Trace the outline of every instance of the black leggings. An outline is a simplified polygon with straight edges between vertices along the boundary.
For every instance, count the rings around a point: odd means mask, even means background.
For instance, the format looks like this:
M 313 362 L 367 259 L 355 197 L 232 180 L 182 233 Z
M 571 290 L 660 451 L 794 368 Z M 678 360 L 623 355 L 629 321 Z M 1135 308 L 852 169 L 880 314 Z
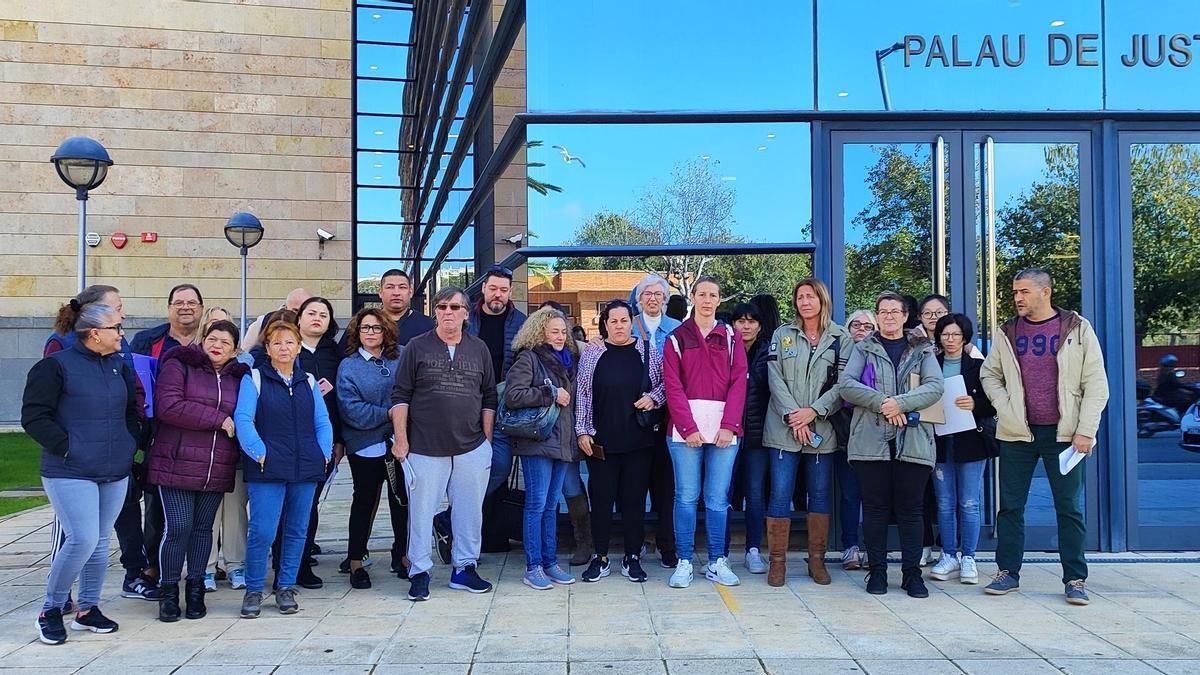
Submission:
M 887 566 L 886 558 L 889 517 L 894 513 L 899 533 L 902 557 L 902 571 L 919 570 L 923 529 L 923 500 L 926 486 L 932 470 L 927 466 L 893 459 L 882 461 L 851 461 L 857 475 L 862 496 L 864 541 L 868 555 L 868 565 L 871 570 L 885 570 Z
M 160 577 L 162 584 L 179 583 L 186 555 L 188 579 L 192 581 L 204 580 L 209 555 L 212 549 L 213 525 L 216 513 L 224 497 L 224 493 L 191 491 L 165 487 L 157 488 L 164 515 L 164 529 L 159 551 Z
M 401 558 L 407 553 L 408 508 L 401 504 L 387 480 L 385 457 L 362 457 L 348 453 L 347 458 L 353 478 L 353 496 L 349 518 L 348 557 L 352 560 L 360 560 L 368 553 L 368 542 L 382 485 L 386 487 L 393 538 L 391 552 L 392 560 L 398 570 L 401 566 Z M 396 470 L 400 473 L 401 469 L 397 462 Z
M 625 555 L 638 555 L 643 541 L 643 527 L 645 512 L 645 496 L 650 484 L 652 449 L 648 448 L 625 453 L 608 454 L 604 461 L 588 457 L 588 486 L 591 502 L 591 525 L 595 554 L 608 556 L 614 505 L 620 493 L 624 551 Z
M 665 437 L 650 450 L 651 460 L 649 474 L 651 501 L 653 508 L 657 515 L 656 532 L 655 536 L 656 546 L 660 553 L 665 552 L 675 553 L 676 543 L 673 518 L 675 486 L 673 465 Z M 640 508 L 644 510 L 644 504 Z

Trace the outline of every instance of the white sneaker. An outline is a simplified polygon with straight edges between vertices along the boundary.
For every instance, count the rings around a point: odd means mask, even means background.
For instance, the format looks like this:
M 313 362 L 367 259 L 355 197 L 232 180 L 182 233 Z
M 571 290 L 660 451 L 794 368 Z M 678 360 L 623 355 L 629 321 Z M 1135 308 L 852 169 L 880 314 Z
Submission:
M 708 564 L 705 569 L 705 575 L 706 579 L 725 586 L 735 586 L 740 584 L 740 580 L 732 571 L 728 565 L 727 557 L 718 557 L 716 561 Z
M 212 592 L 217 590 L 217 585 L 215 577 L 215 573 L 206 573 L 204 580 L 204 588 L 206 592 Z
M 752 547 L 746 552 L 745 561 L 745 565 L 748 571 L 753 574 L 762 574 L 766 573 L 768 569 L 768 565 L 763 559 L 758 548 Z
M 978 584 L 978 572 L 974 558 L 969 556 L 962 556 L 960 563 L 961 567 L 960 576 L 960 582 L 964 584 Z
M 960 564 L 958 559 L 944 554 L 931 571 L 930 576 L 934 580 L 944 581 L 952 579 L 959 575 L 960 569 Z
M 693 579 L 693 566 L 691 561 L 680 559 L 674 571 L 669 580 L 669 587 L 676 588 L 687 588 L 691 583 Z
M 924 567 L 935 563 L 934 556 L 933 557 L 932 547 L 923 547 L 921 557 L 919 562 L 919 566 Z
M 237 568 L 230 571 L 227 576 L 230 587 L 235 590 L 246 588 L 245 573 L 243 568 Z

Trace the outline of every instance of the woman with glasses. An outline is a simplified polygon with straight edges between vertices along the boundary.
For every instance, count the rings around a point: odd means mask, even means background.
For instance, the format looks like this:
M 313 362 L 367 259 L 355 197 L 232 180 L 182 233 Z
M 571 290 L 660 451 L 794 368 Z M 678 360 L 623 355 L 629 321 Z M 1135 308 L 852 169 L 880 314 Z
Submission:
M 693 315 L 672 333 L 665 347 L 663 368 L 671 431 L 668 441 L 675 477 L 674 523 L 679 562 L 668 583 L 672 588 L 687 588 L 693 579 L 693 560 L 698 501 L 703 487 L 708 559 L 704 577 L 721 585 L 732 586 L 740 583 L 724 556 L 729 491 L 740 438 L 744 434 L 742 425 L 747 383 L 747 356 L 731 326 L 717 321 L 716 312 L 721 300 L 720 285 L 714 277 L 699 277 L 691 288 Z
M 212 548 L 213 524 L 225 493 L 234 490 L 240 454 L 232 417 L 236 404 L 241 380 L 249 368 L 236 360 L 239 331 L 230 321 L 218 320 L 205 329 L 201 343 L 171 349 L 161 357 L 155 391 L 155 411 L 158 427 L 148 456 L 149 484 L 156 486 L 166 519 L 159 557 L 162 572 L 159 603 L 159 620 L 170 623 L 180 619 L 179 584 L 185 558 L 187 562 L 186 593 L 186 618 L 195 620 L 207 615 L 204 600 L 207 559 Z
M 347 340 L 346 358 L 339 365 L 337 375 L 337 404 L 340 408 L 347 457 L 352 475 L 354 489 L 349 518 L 348 554 L 351 586 L 356 589 L 371 588 L 371 579 L 364 565 L 368 552 L 368 543 L 381 487 L 386 485 L 393 540 L 391 551 L 392 566 L 403 579 L 407 577 L 404 559 L 407 549 L 408 509 L 400 501 L 388 479 L 387 457 L 393 428 L 388 413 L 396 369 L 403 347 L 399 347 L 396 323 L 388 319 L 380 308 L 364 308 L 355 315 L 346 330 Z M 397 464 L 393 470 L 401 472 Z
M 831 578 L 825 566 L 832 501 L 834 457 L 839 442 L 832 417 L 843 410 L 837 384 L 840 370 L 851 350 L 850 340 L 842 327 L 832 321 L 832 303 L 827 287 L 818 279 L 810 277 L 797 281 L 792 294 L 793 321 L 778 328 L 772 337 L 767 362 L 770 402 L 764 425 L 763 442 L 770 451 L 770 495 L 766 512 L 769 555 L 768 585 L 783 586 L 786 574 L 786 556 L 789 545 L 792 499 L 799 467 L 803 464 L 808 504 L 795 504 L 807 513 L 808 573 L 814 582 L 821 585 L 831 584 Z
M 921 422 L 917 411 L 941 401 L 943 379 L 930 341 L 916 331 L 903 329 L 909 313 L 903 297 L 891 291 L 881 293 L 876 302 L 879 330 L 855 345 L 839 381 L 840 397 L 855 405 L 848 443 L 848 457 L 858 476 L 863 505 L 863 528 L 869 567 L 866 590 L 873 595 L 888 592 L 886 551 L 889 520 L 894 514 L 900 535 L 903 580 L 901 586 L 912 598 L 929 597 L 921 573 L 922 500 L 935 459 L 933 424 Z
M 942 538 L 943 555 L 931 572 L 931 578 L 944 581 L 958 577 L 963 584 L 978 583 L 978 574 L 974 558 L 980 530 L 980 507 L 984 469 L 989 458 L 999 456 L 994 437 L 989 438 L 984 428 L 991 427 L 993 435 L 996 411 L 980 384 L 981 360 L 973 358 L 964 358 L 965 348 L 973 336 L 973 327 L 969 318 L 962 314 L 950 314 L 939 319 L 934 329 L 934 340 L 942 346 L 937 358 L 941 365 L 943 378 L 962 376 L 968 394 L 954 400 L 955 407 L 973 413 L 977 427 L 950 435 L 936 437 L 937 459 L 932 481 L 936 493 L 938 522 Z
M 107 304 L 91 303 L 78 308 L 74 323 L 75 340 L 71 346 L 39 361 L 29 372 L 23 398 L 22 427 L 42 448 L 40 470 L 42 482 L 65 541 L 52 559 L 45 598 L 37 622 L 40 640 L 47 644 L 62 644 L 67 638 L 62 611 L 76 578 L 80 584 L 77 608 L 71 628 L 99 633 L 113 633 L 119 626 L 101 613 L 98 604 L 109 561 L 109 537 L 125 499 L 136 443 L 141 432 L 134 374 L 121 355 L 123 330 L 119 311 Z
M 839 517 L 841 529 L 841 540 L 843 551 L 841 560 L 843 569 L 848 571 L 861 569 L 866 559 L 866 552 L 860 541 L 859 535 L 862 502 L 856 475 L 848 460 L 845 442 L 849 439 L 839 439 L 839 450 L 833 455 L 835 476 L 839 486 Z M 850 314 L 845 326 L 853 344 L 857 344 L 876 330 L 876 321 L 874 313 L 868 309 L 859 309 Z M 852 414 L 853 405 L 843 401 L 845 414 Z

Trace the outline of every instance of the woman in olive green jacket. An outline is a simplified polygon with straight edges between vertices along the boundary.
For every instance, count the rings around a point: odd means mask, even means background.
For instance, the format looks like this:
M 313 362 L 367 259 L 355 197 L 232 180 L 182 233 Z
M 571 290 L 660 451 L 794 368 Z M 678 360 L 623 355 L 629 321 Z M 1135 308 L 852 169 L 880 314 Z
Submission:
M 840 395 L 855 406 L 848 445 L 848 457 L 858 476 L 863 504 L 863 527 L 869 567 L 867 590 L 874 595 L 887 593 L 886 541 L 889 518 L 894 510 L 902 549 L 903 588 L 911 597 L 928 597 L 919 566 L 922 544 L 923 496 L 936 456 L 933 425 L 913 419 L 911 414 L 941 401 L 943 381 L 932 343 L 918 332 L 902 329 L 908 314 L 906 302 L 897 294 L 885 291 L 875 302 L 879 330 L 858 343 L 852 352 L 839 380 Z
M 832 309 L 829 292 L 822 281 L 808 277 L 796 283 L 791 301 L 797 318 L 774 332 L 767 357 L 768 377 L 771 399 L 764 425 L 764 446 L 770 450 L 770 493 L 767 510 L 769 560 L 768 585 L 783 586 L 790 527 L 791 500 L 799 464 L 804 461 L 808 503 L 796 505 L 807 512 L 809 574 L 817 584 L 829 584 L 831 579 L 824 565 L 832 501 L 833 462 L 829 454 L 838 451 L 838 440 L 829 416 L 842 410 L 837 383 L 840 369 L 853 344 L 846 331 L 831 320 Z

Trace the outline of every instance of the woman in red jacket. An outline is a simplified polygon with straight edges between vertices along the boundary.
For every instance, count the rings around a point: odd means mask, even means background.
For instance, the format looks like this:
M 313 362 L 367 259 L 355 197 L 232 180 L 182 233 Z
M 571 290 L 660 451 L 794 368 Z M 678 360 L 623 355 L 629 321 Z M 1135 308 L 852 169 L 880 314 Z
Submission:
M 185 554 L 187 559 L 186 615 L 189 620 L 205 617 L 204 584 L 207 561 L 212 544 L 214 518 L 225 492 L 232 491 L 240 453 L 232 419 L 241 379 L 249 368 L 236 360 L 239 331 L 230 321 L 216 321 L 207 327 L 201 343 L 170 349 L 160 360 L 155 393 L 155 410 L 159 426 L 149 453 L 149 483 L 158 486 L 166 525 L 159 553 L 162 576 L 159 619 L 167 623 L 180 619 L 179 585 Z
M 718 282 L 713 277 L 699 277 L 692 288 L 693 316 L 673 331 L 664 346 L 663 378 L 671 423 L 671 434 L 668 439 L 675 480 L 674 521 L 679 562 L 669 581 L 670 587 L 685 588 L 692 582 L 697 503 L 703 486 L 708 557 L 705 578 L 723 585 L 738 585 L 739 579 L 729 568 L 724 551 L 729 492 L 742 426 L 747 383 L 747 357 L 732 327 L 716 320 L 715 315 L 721 296 Z

